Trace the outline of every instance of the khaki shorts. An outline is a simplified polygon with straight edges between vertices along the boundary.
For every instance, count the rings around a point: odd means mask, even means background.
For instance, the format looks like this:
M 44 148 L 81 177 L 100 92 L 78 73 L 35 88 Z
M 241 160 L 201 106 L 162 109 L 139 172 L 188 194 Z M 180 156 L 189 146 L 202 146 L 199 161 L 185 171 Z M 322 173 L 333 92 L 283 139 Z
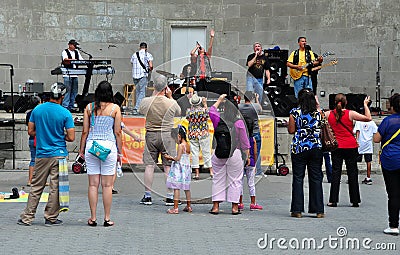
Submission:
M 152 165 L 158 163 L 158 158 L 161 153 L 165 152 L 172 156 L 176 156 L 176 145 L 175 141 L 171 136 L 171 132 L 146 132 L 145 139 L 145 146 L 143 156 L 143 161 L 145 165 Z M 162 164 L 165 166 L 170 166 L 172 162 L 167 160 L 162 156 Z

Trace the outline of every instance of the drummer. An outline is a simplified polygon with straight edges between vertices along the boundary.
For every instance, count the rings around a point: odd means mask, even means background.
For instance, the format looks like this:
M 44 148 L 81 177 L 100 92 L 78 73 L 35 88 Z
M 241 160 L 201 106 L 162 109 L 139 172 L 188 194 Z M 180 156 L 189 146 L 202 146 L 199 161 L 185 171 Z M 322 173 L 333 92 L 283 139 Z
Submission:
M 195 85 L 195 81 L 196 67 L 197 63 L 196 62 L 197 60 L 195 56 L 191 56 L 190 58 L 191 62 L 183 67 L 182 71 L 180 74 L 180 79 L 184 81 L 182 85 L 185 86 L 189 85 L 188 84 L 192 86 Z

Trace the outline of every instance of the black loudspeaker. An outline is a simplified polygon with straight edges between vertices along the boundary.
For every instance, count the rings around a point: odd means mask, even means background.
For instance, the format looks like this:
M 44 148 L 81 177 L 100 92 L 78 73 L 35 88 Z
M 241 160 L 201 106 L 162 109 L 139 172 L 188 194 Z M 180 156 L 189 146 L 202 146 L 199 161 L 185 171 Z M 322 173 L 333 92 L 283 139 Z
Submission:
M 270 85 L 273 86 L 281 86 L 285 85 L 285 79 L 287 75 L 287 67 L 286 65 L 288 57 L 288 50 L 267 50 L 267 58 L 270 64 L 270 75 L 271 81 Z
M 14 106 L 14 112 L 17 113 L 23 113 L 27 111 L 30 107 L 31 101 L 29 96 L 23 96 L 15 95 L 13 96 Z M 9 113 L 12 111 L 12 97 L 10 96 L 8 96 L 5 101 L 4 104 L 4 110 Z
M 267 91 L 268 96 L 276 117 L 288 117 L 289 115 L 290 110 L 296 107 L 297 107 L 297 100 L 294 95 L 294 89 L 293 87 L 285 86 L 268 86 L 266 91 Z
M 119 92 L 117 92 L 118 93 L 115 93 L 114 97 L 114 101 L 120 108 L 125 99 L 123 95 Z
M 367 95 L 365 94 L 350 94 L 346 94 L 347 103 L 346 108 L 347 109 L 356 111 L 362 114 L 364 113 L 364 100 Z M 332 110 L 335 108 L 335 98 L 336 94 L 330 94 L 329 97 L 329 109 Z
M 85 108 L 89 103 L 94 102 L 94 93 L 89 93 L 87 96 L 79 95 L 76 96 L 75 100 L 78 106 L 80 112 L 83 112 Z

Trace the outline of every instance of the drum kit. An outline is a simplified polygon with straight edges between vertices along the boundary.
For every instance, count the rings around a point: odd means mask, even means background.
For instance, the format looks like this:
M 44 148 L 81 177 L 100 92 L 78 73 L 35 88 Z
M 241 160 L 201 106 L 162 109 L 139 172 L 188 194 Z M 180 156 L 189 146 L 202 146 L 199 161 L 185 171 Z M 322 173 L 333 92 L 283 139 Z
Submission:
M 197 78 L 193 77 L 188 78 L 189 83 L 188 85 L 185 81 L 184 84 L 186 83 L 187 86 L 182 86 L 181 82 L 178 76 L 172 73 L 166 71 L 160 70 L 156 70 L 156 72 L 166 77 L 168 81 L 168 86 L 174 94 L 185 95 L 183 94 L 193 93 L 196 85 L 196 79 Z

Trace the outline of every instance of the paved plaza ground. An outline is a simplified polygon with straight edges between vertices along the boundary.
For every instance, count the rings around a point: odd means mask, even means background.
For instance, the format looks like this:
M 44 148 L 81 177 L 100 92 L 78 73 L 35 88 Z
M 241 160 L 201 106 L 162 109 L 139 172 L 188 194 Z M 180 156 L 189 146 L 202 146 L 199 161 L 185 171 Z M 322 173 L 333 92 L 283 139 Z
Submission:
M 377 248 L 400 249 L 400 237 L 384 235 L 382 231 L 387 227 L 387 200 L 382 175 L 373 174 L 374 185 L 360 185 L 362 202 L 359 208 L 350 207 L 346 182 L 347 177 L 343 175 L 338 208 L 325 207 L 326 218 L 318 219 L 306 213 L 300 219 L 290 217 L 291 175 L 285 176 L 270 175 L 257 179 L 257 202 L 265 207 L 263 211 L 249 211 L 249 202 L 248 193 L 245 187 L 245 211 L 240 215 L 235 216 L 230 214 L 230 204 L 222 202 L 220 215 L 212 215 L 208 213 L 211 206 L 208 198 L 211 193 L 211 181 L 206 174 L 202 174 L 202 179 L 192 183 L 192 195 L 195 200 L 202 199 L 203 204 L 193 204 L 193 214 L 185 213 L 181 211 L 179 215 L 166 215 L 167 208 L 162 201 L 163 197 L 153 194 L 153 206 L 140 205 L 139 201 L 143 195 L 143 172 L 125 172 L 123 177 L 117 180 L 116 188 L 120 193 L 113 196 L 112 219 L 116 222 L 114 227 L 104 228 L 102 224 L 94 228 L 87 226 L 86 222 L 90 215 L 87 199 L 87 175 L 70 174 L 70 211 L 59 215 L 64 222 L 64 226 L 44 227 L 43 210 L 46 203 L 40 203 L 35 220 L 30 227 L 17 225 L 16 222 L 26 203 L 0 203 L 2 222 L 0 229 L 2 236 L 2 246 L 0 254 L 50 254 L 54 253 L 75 254 L 253 254 L 341 254 L 398 254 L 398 251 L 382 251 Z M 0 174 L 0 191 L 5 192 L 10 191 L 12 187 L 22 188 L 26 183 L 28 171 L 2 170 Z M 158 171 L 155 175 L 154 190 L 161 195 L 165 194 L 162 173 Z M 98 209 L 98 222 L 102 223 L 103 211 L 100 197 Z M 329 193 L 329 184 L 324 181 L 324 199 L 326 205 Z M 306 180 L 305 187 L 306 204 L 308 195 L 308 185 Z M 360 182 L 365 176 L 359 175 Z M 297 242 L 300 249 L 295 249 Z

